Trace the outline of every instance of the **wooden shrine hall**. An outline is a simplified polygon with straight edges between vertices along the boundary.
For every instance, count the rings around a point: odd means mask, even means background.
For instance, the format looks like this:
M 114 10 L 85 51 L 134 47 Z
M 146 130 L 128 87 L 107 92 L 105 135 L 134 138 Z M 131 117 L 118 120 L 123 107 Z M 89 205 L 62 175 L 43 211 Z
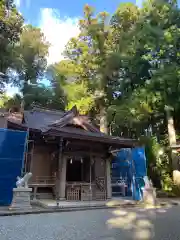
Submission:
M 31 110 L 22 112 L 23 113 L 11 113 L 7 119 L 7 128 L 17 130 L 24 130 L 28 131 L 27 148 L 24 166 L 24 173 L 28 172 L 32 172 L 33 176 L 29 186 L 33 188 L 33 197 L 41 199 L 47 198 L 63 200 L 81 201 L 90 200 L 104 200 L 111 197 L 111 166 L 110 161 L 112 156 L 110 151 L 128 147 L 132 148 L 138 143 L 134 140 L 110 136 L 103 133 L 95 126 L 91 123 L 88 117 L 80 115 L 75 106 L 68 112 L 58 111 L 54 111 L 35 107 Z

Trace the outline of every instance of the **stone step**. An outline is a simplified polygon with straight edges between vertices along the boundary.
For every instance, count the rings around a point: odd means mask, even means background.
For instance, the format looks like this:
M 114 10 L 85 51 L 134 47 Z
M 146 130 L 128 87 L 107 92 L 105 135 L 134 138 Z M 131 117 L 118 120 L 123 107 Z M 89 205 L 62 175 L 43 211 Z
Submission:
M 53 199 L 53 194 L 51 193 L 38 193 L 38 197 L 36 198 L 41 199 Z

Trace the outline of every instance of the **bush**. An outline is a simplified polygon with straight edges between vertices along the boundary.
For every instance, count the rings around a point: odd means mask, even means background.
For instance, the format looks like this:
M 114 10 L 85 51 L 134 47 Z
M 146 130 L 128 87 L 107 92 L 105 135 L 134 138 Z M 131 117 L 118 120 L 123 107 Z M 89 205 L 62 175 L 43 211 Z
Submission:
M 169 154 L 169 150 L 165 147 L 164 143 L 166 139 L 162 140 L 164 141 L 160 143 L 158 143 L 157 139 L 154 135 L 153 137 L 144 137 L 142 140 L 146 147 L 145 147 L 147 162 L 147 167 L 148 177 L 152 180 L 153 184 L 157 189 L 161 189 L 168 192 L 172 191 L 172 186 L 173 184 L 171 176 L 171 167 Z
M 176 197 L 180 197 L 180 186 L 176 185 L 173 185 L 172 190 L 172 195 L 173 193 Z

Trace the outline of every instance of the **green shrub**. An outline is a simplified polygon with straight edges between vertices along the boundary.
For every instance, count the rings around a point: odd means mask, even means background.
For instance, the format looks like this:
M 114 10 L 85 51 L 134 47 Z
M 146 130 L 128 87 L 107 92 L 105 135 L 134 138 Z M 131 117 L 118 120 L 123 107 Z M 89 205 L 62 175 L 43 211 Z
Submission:
M 180 186 L 177 185 L 173 185 L 172 189 L 172 193 L 177 197 L 180 197 Z
M 165 137 L 164 140 L 159 143 L 154 135 L 153 137 L 152 137 L 144 137 L 140 140 L 144 143 L 147 161 L 147 167 L 148 177 L 152 180 L 153 184 L 157 189 L 161 189 L 168 192 L 172 191 L 173 181 L 172 183 L 171 170 L 171 164 L 169 154 L 169 149 L 165 147 L 166 139 Z

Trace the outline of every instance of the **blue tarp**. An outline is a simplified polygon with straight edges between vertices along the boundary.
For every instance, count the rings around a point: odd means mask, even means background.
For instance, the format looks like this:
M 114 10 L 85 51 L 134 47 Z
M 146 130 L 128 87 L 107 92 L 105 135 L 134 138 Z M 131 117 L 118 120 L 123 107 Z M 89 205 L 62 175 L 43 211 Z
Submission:
M 112 162 L 112 179 L 120 177 L 122 178 L 126 178 L 128 187 L 127 190 L 127 196 L 131 196 L 136 200 L 140 200 L 142 197 L 142 190 L 141 190 L 144 185 L 143 177 L 147 175 L 146 167 L 146 163 L 145 150 L 142 146 L 138 148 L 128 149 L 121 149 L 119 153 L 117 155 Z
M 27 132 L 19 131 L 15 131 L 7 129 L 0 129 L 0 205 L 8 205 L 11 203 L 12 199 L 12 190 L 15 185 L 17 176 L 21 176 L 21 171 L 23 167 L 24 161 L 25 146 L 27 134 Z
M 112 169 L 112 179 L 116 179 L 120 178 L 127 179 L 127 184 L 128 186 L 126 195 L 128 196 L 132 196 L 132 188 L 131 186 L 132 176 L 130 164 L 131 152 L 130 154 L 129 149 L 121 149 L 120 152 L 118 152 L 117 156 L 113 159 L 112 164 L 113 168 Z M 117 187 L 114 187 L 115 191 L 121 190 Z
M 132 166 L 133 172 L 132 170 L 134 180 L 132 184 L 133 190 L 133 199 L 136 200 L 141 200 L 142 198 L 142 189 L 144 186 L 144 181 L 143 179 L 146 175 L 147 177 L 146 161 L 145 150 L 143 147 L 139 148 L 141 147 L 132 149 L 132 164 L 134 164 L 134 166 Z

